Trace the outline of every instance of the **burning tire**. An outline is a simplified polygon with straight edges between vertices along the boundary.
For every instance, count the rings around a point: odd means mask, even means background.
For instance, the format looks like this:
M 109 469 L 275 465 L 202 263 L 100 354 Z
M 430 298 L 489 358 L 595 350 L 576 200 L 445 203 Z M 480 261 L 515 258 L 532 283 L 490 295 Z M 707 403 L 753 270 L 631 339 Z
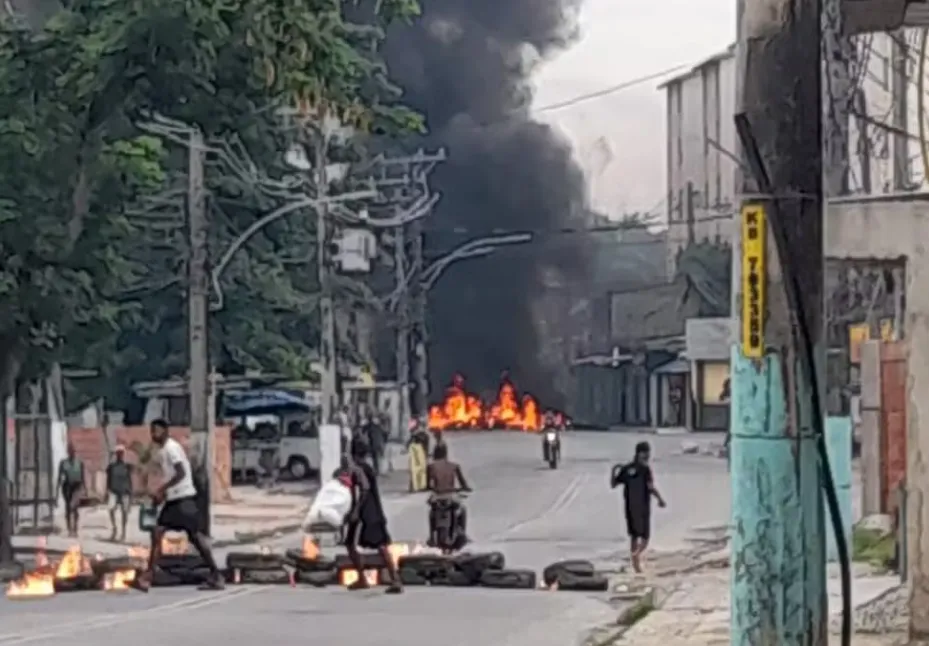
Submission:
M 398 561 L 398 567 L 405 568 L 418 572 L 427 579 L 431 579 L 436 575 L 440 575 L 453 567 L 450 559 L 440 556 L 423 554 L 421 555 L 411 555 L 400 557 Z
M 291 576 L 289 572 L 282 568 L 274 570 L 268 569 L 258 569 L 232 570 L 227 573 L 227 578 L 230 582 L 240 584 L 279 585 L 289 585 L 291 582 Z
M 483 587 L 503 589 L 534 589 L 536 586 L 536 575 L 534 571 L 528 570 L 486 570 L 482 575 L 480 583 Z
M 609 590 L 609 581 L 606 576 L 596 573 L 588 575 L 580 575 L 566 571 L 562 571 L 557 574 L 557 578 L 553 583 L 558 585 L 558 590 L 569 591 L 603 592 Z
M 116 557 L 90 561 L 90 566 L 92 571 L 98 578 L 108 574 L 130 570 L 142 569 L 147 565 L 142 560 L 130 557 Z
M 451 567 L 433 577 L 429 582 L 432 585 L 446 587 L 470 587 L 478 584 L 481 579 L 475 579 L 467 573 L 457 568 Z
M 248 570 L 282 570 L 285 564 L 285 559 L 282 555 L 244 552 L 231 552 L 227 555 L 226 562 L 227 568 L 231 570 L 236 569 L 243 571 Z
M 207 567 L 200 554 L 162 554 L 158 559 L 156 564 L 159 568 L 170 571 L 177 570 L 190 570 Z
M 505 556 L 500 552 L 487 552 L 489 553 L 462 554 L 455 556 L 452 561 L 456 569 L 465 574 L 475 584 L 479 583 L 484 572 L 488 570 L 502 570 L 505 566 Z
M 80 574 L 74 577 L 59 579 L 55 579 L 54 584 L 55 592 L 61 593 L 87 591 L 100 589 L 101 585 L 101 576 L 94 573 L 87 573 L 85 574 Z
M 407 586 L 420 586 L 429 584 L 429 580 L 416 570 L 408 567 L 401 567 L 398 571 L 402 583 Z
M 205 567 L 199 568 L 166 570 L 156 567 L 152 574 L 151 586 L 155 587 L 164 587 L 195 586 L 200 585 L 208 581 L 211 575 L 209 568 Z
M 295 583 L 313 586 L 314 587 L 324 587 L 338 584 L 339 575 L 337 570 L 334 567 L 330 570 L 295 570 L 294 578 Z
M 552 586 L 557 580 L 559 575 L 563 573 L 579 577 L 592 576 L 595 574 L 594 564 L 586 560 L 575 559 L 556 562 L 543 569 L 542 578 L 546 586 Z
M 294 549 L 286 551 L 286 561 L 295 568 L 298 572 L 302 571 L 307 572 L 318 572 L 335 571 L 337 568 L 335 560 L 319 556 L 312 558 L 305 556 L 301 550 Z
M 0 583 L 6 583 L 20 579 L 24 576 L 25 569 L 22 563 L 15 561 L 10 561 L 12 562 L 0 563 Z
M 193 584 L 181 577 L 173 573 L 157 568 L 152 572 L 151 583 L 152 587 L 176 587 Z
M 366 570 L 378 570 L 383 568 L 387 565 L 382 557 L 379 553 L 360 553 L 361 567 Z M 355 569 L 354 565 L 346 554 L 338 554 L 334 560 L 334 565 L 337 570 L 351 569 Z

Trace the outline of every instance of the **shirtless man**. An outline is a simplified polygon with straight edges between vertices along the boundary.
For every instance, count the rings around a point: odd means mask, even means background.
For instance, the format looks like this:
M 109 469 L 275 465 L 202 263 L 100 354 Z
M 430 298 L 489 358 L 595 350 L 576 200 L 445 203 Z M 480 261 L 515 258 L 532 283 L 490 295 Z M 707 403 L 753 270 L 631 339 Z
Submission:
M 471 491 L 458 464 L 448 459 L 448 447 L 443 441 L 435 446 L 433 454 L 433 460 L 427 469 L 427 478 L 429 490 L 433 493 L 430 499 L 429 530 L 429 545 L 435 545 L 436 516 L 435 507 L 432 503 L 440 499 L 447 499 L 452 501 L 456 508 L 457 517 L 460 528 L 463 534 L 466 529 L 466 511 L 456 494 L 460 491 Z

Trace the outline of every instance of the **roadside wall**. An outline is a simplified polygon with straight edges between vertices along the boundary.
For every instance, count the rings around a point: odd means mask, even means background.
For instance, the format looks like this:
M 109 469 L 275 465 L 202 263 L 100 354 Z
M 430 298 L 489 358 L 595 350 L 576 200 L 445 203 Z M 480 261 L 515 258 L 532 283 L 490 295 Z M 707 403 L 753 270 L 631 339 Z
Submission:
M 85 484 L 89 495 L 100 498 L 105 497 L 105 471 L 110 458 L 108 453 L 104 429 L 98 428 L 71 428 L 68 432 L 68 439 L 75 447 L 76 453 L 84 462 L 88 480 Z M 226 502 L 231 500 L 231 428 L 218 426 L 215 430 L 214 459 L 214 480 L 215 486 L 211 494 L 214 502 Z M 127 426 L 111 429 L 116 444 L 123 444 L 127 449 L 127 461 L 138 464 L 138 457 L 132 449 L 136 446 L 148 447 L 151 443 L 149 427 L 145 426 Z M 190 432 L 188 427 L 173 427 L 168 430 L 172 437 L 180 442 L 186 449 L 188 445 Z M 148 473 L 148 488 L 151 489 L 159 485 L 162 479 L 157 460 L 153 460 Z M 142 474 L 137 471 L 134 484 L 135 490 L 141 494 L 145 489 Z
M 907 559 L 908 579 L 911 584 L 911 633 L 929 634 L 929 396 L 929 255 L 929 195 L 904 194 L 863 200 L 845 199 L 834 200 L 828 207 L 825 235 L 826 256 L 836 258 L 905 260 L 905 312 L 903 338 L 908 357 L 905 382 L 906 394 L 904 399 L 906 436 L 907 528 Z

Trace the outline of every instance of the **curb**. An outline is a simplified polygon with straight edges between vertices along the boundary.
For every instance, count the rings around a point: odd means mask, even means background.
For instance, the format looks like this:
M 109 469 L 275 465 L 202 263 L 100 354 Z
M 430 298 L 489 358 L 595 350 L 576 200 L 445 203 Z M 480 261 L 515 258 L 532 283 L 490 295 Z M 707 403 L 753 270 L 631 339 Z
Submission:
M 587 638 L 583 641 L 583 646 L 615 646 L 633 626 L 659 606 L 659 591 L 655 586 L 651 586 L 620 612 L 615 622 L 592 630 Z M 666 599 L 668 595 L 663 595 L 660 600 Z

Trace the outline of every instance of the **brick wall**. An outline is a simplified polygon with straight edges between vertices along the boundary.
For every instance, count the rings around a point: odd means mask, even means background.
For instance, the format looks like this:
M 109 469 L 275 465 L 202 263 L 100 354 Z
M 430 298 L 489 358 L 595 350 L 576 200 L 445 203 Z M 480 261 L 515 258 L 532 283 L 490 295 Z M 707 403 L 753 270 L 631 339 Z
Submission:
M 907 422 L 906 418 L 907 396 L 907 380 L 908 374 L 906 349 L 902 341 L 881 344 L 881 506 L 885 513 L 894 514 L 898 505 L 898 488 L 906 478 L 907 450 Z
M 74 445 L 76 453 L 85 464 L 88 494 L 95 497 L 103 497 L 105 493 L 105 472 L 109 459 L 104 431 L 100 428 L 72 428 L 68 430 L 69 441 Z M 214 502 L 226 502 L 231 500 L 231 440 L 229 427 L 217 427 L 214 436 L 214 487 L 211 493 Z M 115 443 L 124 445 L 127 449 L 127 461 L 137 464 L 139 459 L 133 450 L 135 446 L 147 447 L 151 444 L 149 427 L 145 426 L 127 426 L 114 429 Z M 135 478 L 134 487 L 137 493 L 144 494 L 146 475 L 149 491 L 159 485 L 162 479 L 157 459 L 151 462 L 145 472 L 138 469 Z M 168 432 L 187 449 L 190 432 L 188 427 L 171 427 Z

